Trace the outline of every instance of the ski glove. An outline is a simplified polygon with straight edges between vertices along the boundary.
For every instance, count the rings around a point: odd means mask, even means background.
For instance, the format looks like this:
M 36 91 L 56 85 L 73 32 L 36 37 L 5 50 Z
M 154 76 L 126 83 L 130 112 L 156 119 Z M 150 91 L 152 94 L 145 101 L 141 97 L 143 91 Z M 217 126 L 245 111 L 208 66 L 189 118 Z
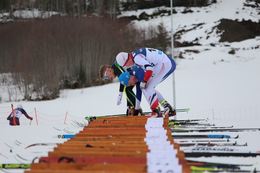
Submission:
M 147 88 L 146 87 L 146 82 L 141 82 L 140 84 L 140 88 L 143 89 Z
M 117 105 L 120 105 L 121 103 L 123 93 L 121 92 L 120 91 L 117 99 Z

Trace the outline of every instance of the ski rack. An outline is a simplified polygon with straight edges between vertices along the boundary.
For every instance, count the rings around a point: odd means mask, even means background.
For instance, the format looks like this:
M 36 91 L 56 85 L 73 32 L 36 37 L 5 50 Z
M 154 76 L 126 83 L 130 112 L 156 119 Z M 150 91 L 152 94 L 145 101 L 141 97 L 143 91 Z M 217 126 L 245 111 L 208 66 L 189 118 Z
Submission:
M 190 173 L 190 166 L 188 166 L 183 153 L 180 149 L 179 145 L 174 143 L 170 128 L 168 126 L 168 117 L 164 118 L 153 118 L 146 116 L 112 116 L 110 117 L 104 117 L 91 120 L 88 125 L 82 131 L 77 134 L 60 135 L 59 137 L 66 137 L 71 138 L 63 144 L 58 144 L 56 148 L 51 152 L 48 153 L 48 157 L 42 157 L 39 159 L 39 163 L 32 164 L 31 169 L 25 172 L 28 173 L 36 173 L 39 171 L 48 173 L 53 171 L 54 169 L 59 172 L 66 172 L 68 169 L 71 172 L 79 170 L 86 172 L 105 172 L 109 173 L 120 172 L 127 172 L 131 173 L 138 172 L 158 172 L 162 170 L 165 172 L 171 172 L 182 173 L 180 172 Z M 158 147 L 158 141 L 160 145 Z
M 256 173 L 260 171 L 255 168 L 256 165 L 250 164 L 246 165 L 242 164 L 218 163 L 206 162 L 198 161 L 199 158 L 220 157 L 224 159 L 226 157 L 255 157 L 260 156 L 260 151 L 245 151 L 245 149 L 248 145 L 247 142 L 239 144 L 236 140 L 239 136 L 239 133 L 235 134 L 233 132 L 248 132 L 250 131 L 255 132 L 260 131 L 260 128 L 240 128 L 232 126 L 224 126 L 220 127 L 213 124 L 207 123 L 210 122 L 206 119 L 192 119 L 190 120 L 170 120 L 169 126 L 172 130 L 172 134 L 176 141 L 184 152 L 186 156 L 191 167 L 192 172 L 234 172 L 254 172 Z M 246 169 L 243 168 L 246 167 Z
M 168 120 L 168 135 L 173 136 L 175 149 L 180 150 L 184 149 L 184 156 L 188 159 L 188 163 L 192 172 L 253 172 L 260 172 L 254 169 L 254 165 L 248 164 L 249 165 L 237 164 L 227 164 L 210 162 L 194 161 L 193 158 L 208 157 L 245 157 L 255 157 L 260 156 L 260 153 L 255 151 L 241 152 L 232 149 L 238 149 L 241 147 L 246 147 L 248 143 L 237 143 L 236 139 L 240 136 L 236 135 L 232 136 L 224 134 L 209 134 L 215 132 L 229 132 L 252 131 L 259 131 L 260 128 L 235 128 L 232 126 L 222 127 L 218 127 L 213 124 L 207 123 L 208 119 L 190 119 L 186 120 Z M 95 125 L 95 121 L 100 125 L 95 127 L 100 128 L 112 123 L 111 118 L 115 119 L 114 129 L 124 126 L 122 118 L 130 118 L 121 113 L 117 115 L 96 117 L 85 118 L 90 122 L 89 127 Z M 55 157 L 52 153 L 53 157 L 51 158 L 44 157 L 40 158 L 40 162 L 44 162 L 55 163 L 59 161 L 72 163 L 75 161 L 86 161 L 86 163 L 92 163 L 94 158 L 91 157 L 85 158 L 84 157 L 71 159 L 71 157 Z M 5 169 L 26 169 L 32 166 L 30 164 L 1 164 L 0 168 Z M 84 144 L 86 148 L 91 148 L 96 147 L 94 143 L 88 142 L 84 142 L 86 137 L 82 136 L 78 143 L 80 144 Z M 126 163 L 129 162 L 143 163 L 143 159 L 134 158 L 135 161 L 124 158 L 121 157 L 121 161 Z M 63 134 L 56 137 L 64 138 L 63 137 L 71 138 L 69 140 L 75 140 L 73 139 L 79 135 Z M 106 140 L 111 138 L 97 138 L 92 136 L 87 138 L 87 141 Z M 194 132 L 210 132 L 206 135 L 191 135 L 189 134 Z M 134 121 L 127 125 L 129 128 L 136 126 L 136 122 Z M 144 116 L 135 116 L 131 118 L 135 118 L 148 118 Z M 248 167 L 247 171 L 241 168 L 241 167 Z M 35 145 L 48 145 L 39 143 Z M 97 147 L 101 150 L 104 146 Z M 134 140 L 132 136 L 129 140 Z M 34 145 L 30 145 L 27 147 L 33 147 Z M 185 134 L 178 135 L 180 132 Z M 47 144 L 51 146 L 56 144 Z M 65 163 L 57 163 L 61 165 Z M 61 146 L 59 143 L 57 147 Z M 226 149 L 222 147 L 229 147 Z M 78 147 L 78 144 L 74 145 Z M 187 149 L 191 147 L 191 150 Z

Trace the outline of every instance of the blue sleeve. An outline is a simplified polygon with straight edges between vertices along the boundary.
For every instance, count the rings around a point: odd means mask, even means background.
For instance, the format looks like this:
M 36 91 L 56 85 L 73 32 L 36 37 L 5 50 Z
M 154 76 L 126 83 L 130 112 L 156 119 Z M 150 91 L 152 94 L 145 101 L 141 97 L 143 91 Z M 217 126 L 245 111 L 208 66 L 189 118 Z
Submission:
M 144 76 L 145 72 L 140 66 L 136 65 L 134 65 L 131 69 L 130 74 L 135 76 L 137 78 L 138 82 L 142 82 L 144 80 Z
M 136 98 L 141 102 L 142 95 L 142 91 L 140 87 L 140 83 L 139 81 L 136 85 Z

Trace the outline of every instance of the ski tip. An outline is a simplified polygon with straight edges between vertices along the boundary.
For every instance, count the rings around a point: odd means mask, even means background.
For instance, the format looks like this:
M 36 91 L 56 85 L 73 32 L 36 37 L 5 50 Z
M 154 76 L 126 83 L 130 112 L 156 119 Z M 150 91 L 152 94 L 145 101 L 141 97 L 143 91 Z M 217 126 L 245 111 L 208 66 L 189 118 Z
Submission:
M 58 138 L 62 138 L 62 135 L 58 135 Z
M 90 117 L 89 116 L 85 116 L 85 118 L 84 119 L 88 121 L 89 121 Z
M 89 122 L 93 121 L 94 120 L 98 118 L 95 116 L 86 116 L 85 119 L 86 120 Z

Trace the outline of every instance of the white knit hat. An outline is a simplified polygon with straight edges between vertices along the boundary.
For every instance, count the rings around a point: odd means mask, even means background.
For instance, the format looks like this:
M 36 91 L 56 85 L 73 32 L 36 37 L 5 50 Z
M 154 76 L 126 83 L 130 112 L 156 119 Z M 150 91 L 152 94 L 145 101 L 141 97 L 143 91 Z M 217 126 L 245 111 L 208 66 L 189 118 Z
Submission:
M 117 54 L 116 58 L 116 62 L 121 66 L 125 65 L 126 62 L 128 58 L 128 53 L 126 52 L 121 52 Z

